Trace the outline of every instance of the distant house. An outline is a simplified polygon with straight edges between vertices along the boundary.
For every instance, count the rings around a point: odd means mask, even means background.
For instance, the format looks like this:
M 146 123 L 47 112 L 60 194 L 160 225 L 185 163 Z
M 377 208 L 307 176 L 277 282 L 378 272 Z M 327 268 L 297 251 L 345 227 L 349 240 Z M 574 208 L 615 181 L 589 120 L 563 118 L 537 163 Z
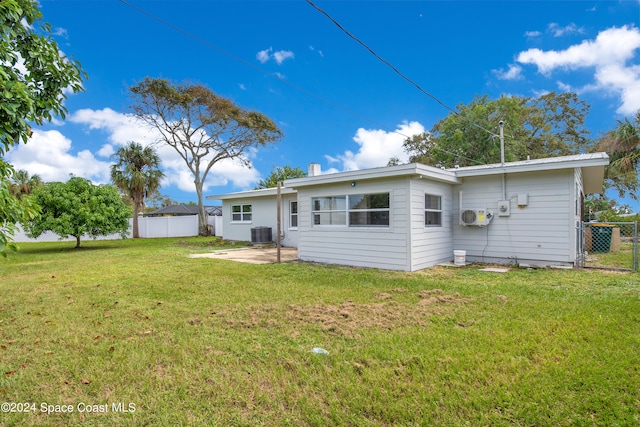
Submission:
M 310 168 L 309 176 L 285 181 L 281 193 L 282 245 L 297 248 L 300 260 L 344 265 L 415 271 L 453 260 L 455 250 L 465 251 L 466 260 L 490 263 L 574 266 L 578 258 L 581 240 L 578 231 L 585 194 L 602 192 L 605 165 L 610 161 L 605 152 L 468 167 L 440 169 L 418 163 L 320 175 L 317 164 Z M 206 199 L 222 200 L 223 238 L 235 240 L 250 240 L 255 229 L 264 227 L 276 232 L 276 188 L 210 196 Z
M 183 204 L 179 205 L 175 205 L 164 207 L 148 213 L 144 216 L 154 217 L 167 216 L 175 216 L 198 215 L 198 209 L 197 205 Z M 211 216 L 222 216 L 222 206 L 205 206 L 205 211 Z

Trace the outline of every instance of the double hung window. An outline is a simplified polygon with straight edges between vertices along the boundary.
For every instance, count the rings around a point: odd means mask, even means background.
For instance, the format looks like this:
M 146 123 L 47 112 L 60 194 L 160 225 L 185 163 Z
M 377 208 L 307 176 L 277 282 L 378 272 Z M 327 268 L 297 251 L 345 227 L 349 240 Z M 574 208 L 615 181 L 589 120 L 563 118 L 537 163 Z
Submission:
M 298 202 L 296 201 L 291 201 L 290 204 L 290 228 L 297 228 L 298 226 Z
M 437 195 L 425 194 L 425 227 L 438 227 L 442 226 L 442 197 Z

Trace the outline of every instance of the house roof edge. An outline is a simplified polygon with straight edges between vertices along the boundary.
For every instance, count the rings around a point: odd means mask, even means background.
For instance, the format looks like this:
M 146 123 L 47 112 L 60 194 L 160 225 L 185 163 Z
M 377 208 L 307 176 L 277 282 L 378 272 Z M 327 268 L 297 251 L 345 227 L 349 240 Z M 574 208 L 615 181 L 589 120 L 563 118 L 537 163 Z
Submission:
M 458 183 L 458 180 L 453 172 L 417 163 L 410 163 L 401 165 L 380 167 L 374 168 L 332 173 L 318 175 L 314 176 L 284 180 L 285 187 L 294 188 L 328 184 L 349 181 L 379 179 L 384 178 L 404 176 L 420 176 L 451 183 Z

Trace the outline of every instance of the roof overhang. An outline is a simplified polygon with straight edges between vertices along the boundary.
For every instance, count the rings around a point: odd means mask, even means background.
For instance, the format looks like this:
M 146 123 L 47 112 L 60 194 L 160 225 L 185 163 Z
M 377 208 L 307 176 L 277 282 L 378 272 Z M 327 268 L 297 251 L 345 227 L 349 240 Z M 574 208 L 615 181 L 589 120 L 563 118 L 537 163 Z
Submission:
M 277 188 L 268 188 L 266 189 L 251 190 L 217 195 L 206 196 L 206 200 L 224 200 L 239 199 L 261 197 L 273 197 L 277 196 Z M 281 187 L 281 195 L 294 194 L 297 192 L 290 188 L 286 187 Z
M 417 163 L 383 167 L 361 170 L 332 173 L 308 177 L 285 180 L 284 183 L 287 188 L 296 188 L 340 183 L 345 182 L 361 180 L 374 180 L 401 177 L 410 177 L 431 179 L 431 180 L 455 184 L 460 182 L 454 172 L 436 168 Z
M 585 194 L 589 194 L 600 193 L 603 191 L 603 187 L 605 170 L 605 166 L 600 166 L 582 167 L 583 186 L 583 190 Z
M 462 178 L 466 177 L 501 174 L 504 173 L 509 174 L 527 172 L 535 172 L 564 169 L 573 169 L 580 168 L 582 172 L 584 192 L 588 194 L 602 192 L 605 166 L 609 164 L 609 158 L 606 153 L 601 152 L 549 158 L 506 163 L 504 164 L 495 164 L 448 169 L 455 172 L 458 177 Z
M 341 183 L 362 180 L 379 180 L 402 177 L 427 179 L 452 184 L 462 183 L 462 178 L 468 177 L 541 171 L 580 168 L 582 172 L 584 193 L 602 193 L 605 166 L 609 164 L 609 156 L 605 153 L 590 153 L 577 155 L 485 165 L 446 169 L 441 169 L 417 163 L 399 165 L 360 170 L 333 173 L 286 180 L 281 188 L 281 195 L 295 194 L 298 188 Z M 208 196 L 207 200 L 228 200 L 261 197 L 275 197 L 277 193 L 277 188 L 262 189 Z

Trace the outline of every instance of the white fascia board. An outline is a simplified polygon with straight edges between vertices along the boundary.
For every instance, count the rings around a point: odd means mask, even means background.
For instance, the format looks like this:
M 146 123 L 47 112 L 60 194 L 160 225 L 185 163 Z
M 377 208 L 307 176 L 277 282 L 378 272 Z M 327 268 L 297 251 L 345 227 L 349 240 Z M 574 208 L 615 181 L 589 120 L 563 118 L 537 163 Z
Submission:
M 241 199 L 261 197 L 273 197 L 277 196 L 277 188 L 266 188 L 268 189 L 263 189 L 243 191 L 239 192 L 216 195 L 206 196 L 206 200 L 222 200 Z M 297 192 L 291 188 L 285 187 L 281 187 L 281 195 L 294 194 Z
M 284 181 L 286 187 L 292 188 L 331 184 L 361 180 L 369 180 L 405 176 L 412 176 L 450 183 L 458 183 L 459 181 L 454 172 L 448 171 L 416 163 L 402 165 L 382 167 L 360 170 L 341 172 L 287 180 Z
M 591 153 L 571 156 L 567 156 L 505 163 L 504 165 L 500 164 L 494 164 L 478 166 L 464 167 L 456 169 L 446 169 L 454 172 L 459 177 L 466 177 L 510 173 L 528 172 L 563 169 L 582 168 L 604 168 L 609 162 L 609 156 L 605 153 Z

